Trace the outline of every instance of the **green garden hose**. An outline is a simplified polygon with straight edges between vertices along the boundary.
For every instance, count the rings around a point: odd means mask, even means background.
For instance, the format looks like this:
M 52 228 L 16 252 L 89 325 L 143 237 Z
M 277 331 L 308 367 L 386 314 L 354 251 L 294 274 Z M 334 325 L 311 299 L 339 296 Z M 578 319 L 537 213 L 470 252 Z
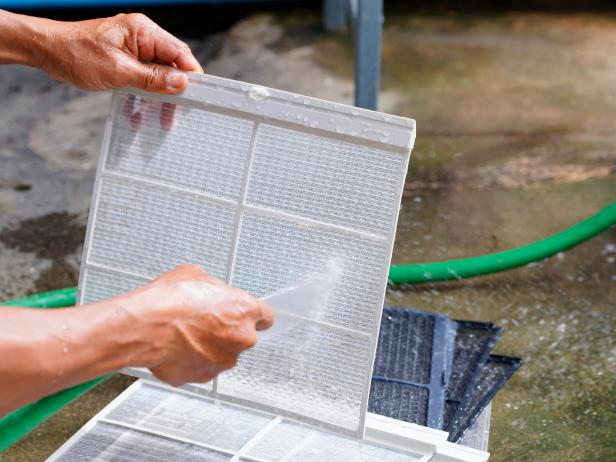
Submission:
M 34 403 L 29 404 L 0 419 L 0 452 L 5 450 L 31 431 L 48 418 L 77 398 L 90 390 L 110 376 L 105 376 L 70 388 L 44 398 Z M 3 306 L 14 306 L 36 308 L 55 308 L 73 306 L 76 302 L 76 288 L 67 288 L 48 292 L 42 293 L 5 302 Z
M 91 390 L 97 385 L 108 378 L 110 376 L 105 376 L 93 380 L 67 389 L 46 397 L 34 403 L 29 404 L 0 419 L 0 453 L 19 440 L 47 419 L 80 396 Z
M 616 201 L 596 214 L 561 232 L 539 241 L 524 246 L 509 250 L 475 257 L 438 262 L 397 265 L 391 266 L 389 273 L 389 281 L 393 284 L 410 284 L 468 278 L 513 269 L 533 262 L 539 261 L 571 248 L 585 241 L 606 230 L 616 223 Z
M 1 304 L 3 306 L 26 307 L 33 308 L 55 308 L 72 306 L 76 304 L 76 288 L 68 288 L 45 292 L 7 301 Z
M 547 238 L 516 249 L 470 258 L 430 263 L 395 265 L 390 268 L 389 281 L 394 284 L 408 284 L 468 278 L 515 268 L 529 263 L 547 258 L 581 243 L 606 230 L 616 223 L 616 201 L 596 214 L 566 230 Z M 60 409 L 107 378 L 106 376 L 71 388 L 42 399 L 35 403 L 30 404 L 0 419 L 0 452 L 6 449 Z M 26 297 L 4 303 L 4 305 L 38 308 L 50 308 L 75 305 L 76 288 L 67 288 Z

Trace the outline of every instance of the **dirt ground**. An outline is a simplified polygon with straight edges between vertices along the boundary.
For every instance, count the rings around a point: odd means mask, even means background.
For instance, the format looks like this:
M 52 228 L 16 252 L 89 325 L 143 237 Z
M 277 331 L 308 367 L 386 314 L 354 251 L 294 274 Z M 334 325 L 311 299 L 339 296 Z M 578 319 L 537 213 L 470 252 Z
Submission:
M 384 35 L 381 110 L 417 119 L 418 131 L 401 210 L 393 263 L 430 261 L 476 255 L 522 245 L 561 230 L 602 208 L 616 199 L 616 63 L 611 56 L 616 44 L 616 18 L 607 15 L 569 14 L 417 15 L 398 9 L 388 10 Z M 570 251 L 515 271 L 468 281 L 389 289 L 387 303 L 443 312 L 456 318 L 493 321 L 506 329 L 496 352 L 523 357 L 525 365 L 494 401 L 490 447 L 493 461 L 616 461 L 616 228 Z M 0 74 L 0 300 L 75 284 L 96 162 L 110 94 L 87 94 L 53 81 L 35 70 L 6 66 Z M 348 35 L 323 35 L 315 13 L 301 10 L 294 13 L 252 16 L 223 33 L 190 42 L 209 73 L 343 102 L 352 103 L 353 47 Z M 118 376 L 72 404 L 2 455 L 2 461 L 42 461 L 132 380 Z

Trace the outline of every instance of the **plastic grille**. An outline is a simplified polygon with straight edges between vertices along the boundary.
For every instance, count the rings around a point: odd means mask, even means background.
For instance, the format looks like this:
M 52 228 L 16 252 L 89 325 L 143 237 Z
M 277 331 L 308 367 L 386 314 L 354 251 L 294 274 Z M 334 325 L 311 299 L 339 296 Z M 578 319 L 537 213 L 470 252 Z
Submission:
M 195 195 L 150 184 L 113 177 L 104 177 L 101 185 L 88 262 L 102 265 L 152 278 L 185 262 L 199 263 L 214 276 L 225 277 L 235 221 L 235 212 L 230 206 L 214 203 Z
M 90 277 L 92 282 L 85 284 L 86 290 L 83 296 L 83 303 L 88 303 L 97 301 L 103 299 L 111 298 L 125 292 L 131 291 L 147 283 L 149 279 L 114 272 L 99 268 L 91 267 L 86 270 L 83 278 L 87 281 Z
M 446 385 L 451 371 L 455 325 L 446 316 L 418 311 L 408 308 L 392 308 L 386 307 L 383 312 L 368 409 L 372 412 L 402 420 L 439 429 L 443 428 L 443 415 Z
M 459 407 L 451 422 L 449 432 L 449 441 L 460 441 L 464 434 L 472 425 L 488 405 L 496 394 L 512 376 L 521 364 L 520 358 L 495 355 L 490 355 L 487 361 L 482 367 L 474 387 L 466 393 L 463 403 Z
M 275 341 L 268 339 L 243 354 L 236 368 L 221 375 L 218 380 L 218 392 L 242 400 L 253 401 L 288 411 L 298 412 L 307 417 L 330 422 L 343 427 L 351 428 L 357 425 L 362 404 L 363 392 L 357 385 L 361 382 L 365 370 L 370 367 L 369 363 L 371 343 L 368 337 L 363 338 L 317 324 L 304 323 L 296 326 L 286 332 L 282 339 Z
M 121 95 L 117 104 L 125 114 L 130 110 L 132 119 L 128 123 L 125 117 L 116 117 L 114 123 L 113 149 L 109 153 L 105 166 L 106 170 L 192 189 L 231 199 L 237 199 L 240 194 L 246 161 L 249 151 L 253 122 L 182 105 L 172 105 L 148 98 Z M 169 120 L 165 121 L 165 110 L 174 114 L 167 116 Z
M 371 240 L 336 230 L 326 229 L 257 213 L 247 212 L 244 216 L 232 283 L 258 296 L 269 294 L 302 280 L 307 277 L 306 268 L 310 268 L 311 273 L 320 274 L 332 272 L 336 275 L 330 298 L 317 316 L 321 320 L 362 332 L 372 333 L 380 313 L 374 308 L 382 296 L 379 282 L 382 276 L 381 269 L 388 258 L 387 242 Z
M 261 297 L 325 271 L 335 276 L 330 296 L 313 323 L 290 336 L 277 336 L 243 355 L 236 370 L 207 385 L 188 385 L 202 393 L 320 425 L 346 434 L 361 435 L 368 399 L 370 378 L 399 205 L 414 135 L 413 121 L 209 76 L 189 75 L 189 88 L 179 96 L 115 93 L 106 131 L 93 199 L 80 280 L 80 302 L 93 301 L 121 292 L 186 262 L 201 264 L 208 272 Z M 144 370 L 130 370 L 142 378 Z
M 394 381 L 378 380 L 372 380 L 369 407 L 370 411 L 378 414 L 405 421 L 424 425 L 428 418 L 427 414 L 429 402 L 429 391 L 424 388 L 404 383 L 399 383 Z
M 384 310 L 378 352 L 375 360 L 374 375 L 416 382 L 424 384 L 430 382 L 430 371 L 433 343 L 434 317 L 416 315 L 412 312 L 389 309 Z
M 443 424 L 443 429 L 448 430 L 452 418 L 468 390 L 472 390 L 478 378 L 478 374 L 487 360 L 491 351 L 501 334 L 502 330 L 493 324 L 467 321 L 455 321 L 457 327 L 451 376 L 447 386 L 446 395 L 446 403 Z
M 467 386 L 471 380 L 477 366 L 483 363 L 487 360 L 490 351 L 496 343 L 501 332 L 501 329 L 489 323 L 482 323 L 463 321 L 456 321 L 457 328 L 452 371 L 447 390 L 447 395 L 448 399 L 461 399 Z
M 398 210 L 396 205 L 398 192 L 397 174 L 404 165 L 404 158 L 397 154 L 276 127 L 261 125 L 259 129 L 248 190 L 247 203 L 278 209 L 301 216 L 353 228 L 383 236 L 387 236 L 389 230 L 395 222 Z
M 145 430 L 160 431 L 174 436 L 201 442 L 230 451 L 237 451 L 249 441 L 259 430 L 270 422 L 273 418 L 234 408 L 224 407 L 212 401 L 207 401 L 185 394 L 171 394 L 165 390 L 152 387 L 144 387 L 141 393 L 135 394 L 119 408 L 110 412 L 108 418 L 139 426 Z
M 254 412 L 226 403 L 143 381 L 138 381 L 100 413 L 47 460 L 52 461 L 111 461 L 115 462 L 160 461 L 242 461 L 275 462 L 287 461 L 304 462 L 322 461 L 343 462 L 412 462 L 426 459 L 416 452 L 390 448 L 359 440 L 321 431 L 314 428 L 263 413 Z
M 67 462 L 140 462 L 144 461 L 155 462 L 223 462 L 231 460 L 230 456 L 212 450 L 162 438 L 105 423 L 98 423 L 87 432 L 78 443 L 72 447 L 64 454 L 53 460 Z
M 295 454 L 289 460 L 293 462 L 321 462 L 324 460 L 331 462 L 344 462 L 352 460 L 359 460 L 363 462 L 410 462 L 419 460 L 418 458 L 411 455 L 407 452 L 398 451 L 390 449 L 384 449 L 377 446 L 363 443 L 349 439 L 345 439 L 330 435 L 320 433 L 307 436 L 309 443 Z
M 312 430 L 310 428 L 294 422 L 284 421 L 277 425 L 274 432 L 270 432 L 261 439 L 247 452 L 247 456 L 278 462 L 302 443 Z
M 456 401 L 446 400 L 444 405 L 443 416 L 443 427 L 444 429 L 448 428 L 458 408 L 460 403 Z

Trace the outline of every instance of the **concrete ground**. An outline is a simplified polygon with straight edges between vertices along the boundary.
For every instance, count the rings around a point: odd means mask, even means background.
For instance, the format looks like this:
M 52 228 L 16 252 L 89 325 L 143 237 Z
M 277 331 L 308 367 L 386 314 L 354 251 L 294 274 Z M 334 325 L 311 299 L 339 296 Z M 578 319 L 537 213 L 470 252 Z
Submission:
M 597 211 L 616 199 L 616 63 L 611 56 L 616 44 L 616 18 L 599 15 L 508 14 L 475 16 L 416 16 L 400 10 L 388 10 L 384 35 L 381 110 L 417 119 L 418 134 L 406 186 L 394 254 L 394 263 L 429 261 L 475 255 L 518 246 L 557 232 Z M 468 281 L 391 289 L 386 297 L 389 304 L 443 312 L 456 318 L 493 321 L 506 329 L 496 352 L 523 357 L 525 365 L 494 401 L 490 449 L 493 461 L 616 461 L 616 308 L 616 228 L 570 251 L 515 271 Z M 12 297 L 75 284 L 96 161 L 110 95 L 87 94 L 55 82 L 36 71 L 15 67 L 0 68 L 0 299 Z M 280 15 L 251 16 L 226 32 L 191 42 L 209 73 L 344 102 L 352 102 L 352 44 L 346 35 L 322 35 L 318 16 L 308 10 Z M 72 404 L 1 456 L 2 461 L 42 461 L 132 380 L 118 376 Z

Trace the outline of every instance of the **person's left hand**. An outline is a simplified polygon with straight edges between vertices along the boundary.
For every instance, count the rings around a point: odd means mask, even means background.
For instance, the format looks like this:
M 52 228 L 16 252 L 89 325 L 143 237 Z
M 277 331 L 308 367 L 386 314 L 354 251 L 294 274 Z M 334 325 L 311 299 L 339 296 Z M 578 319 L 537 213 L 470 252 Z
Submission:
M 174 94 L 182 91 L 188 83 L 188 77 L 181 71 L 204 72 L 186 44 L 164 30 L 144 15 L 140 14 L 121 14 L 110 18 L 73 22 L 52 22 L 46 35 L 45 52 L 41 56 L 39 66 L 55 78 L 86 90 L 106 90 L 125 87 L 133 87 L 157 93 Z

